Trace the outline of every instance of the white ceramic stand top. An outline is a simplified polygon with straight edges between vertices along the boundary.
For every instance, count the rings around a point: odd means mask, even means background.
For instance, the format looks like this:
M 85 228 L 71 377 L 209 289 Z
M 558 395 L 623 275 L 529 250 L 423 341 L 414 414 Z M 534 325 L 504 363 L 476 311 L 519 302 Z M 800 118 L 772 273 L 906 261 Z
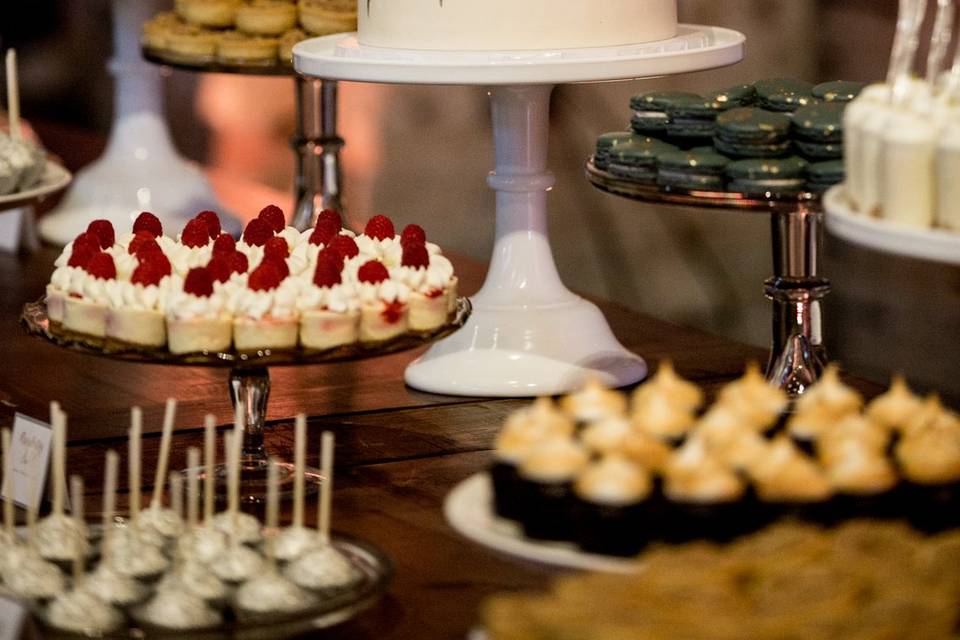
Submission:
M 138 214 L 145 210 L 156 213 L 169 235 L 176 235 L 188 220 L 201 210 L 214 210 L 219 212 L 224 229 L 232 233 L 240 233 L 240 223 L 222 208 L 200 167 L 182 158 L 175 149 L 163 114 L 162 83 L 161 70 L 141 59 L 139 37 L 142 24 L 156 12 L 155 3 L 146 1 L 113 0 L 115 57 L 110 67 L 116 79 L 114 95 L 114 118 L 105 154 L 77 173 L 73 184 L 58 208 L 40 220 L 40 234 L 48 242 L 64 245 L 85 229 L 91 220 L 99 218 L 110 220 L 119 233 L 127 232 Z
M 960 232 L 942 229 L 911 227 L 861 214 L 854 210 L 846 194 L 844 185 L 838 185 L 826 193 L 823 203 L 826 214 L 826 228 L 834 235 L 854 244 L 885 253 L 960 266 Z
M 423 52 L 359 46 L 354 35 L 335 35 L 304 41 L 294 48 L 294 66 L 299 73 L 329 79 L 393 83 L 490 85 L 496 162 L 488 182 L 496 192 L 496 237 L 490 269 L 481 291 L 473 298 L 474 312 L 464 329 L 437 344 L 405 371 L 408 385 L 429 392 L 471 396 L 533 396 L 563 393 L 581 386 L 592 376 L 611 386 L 623 386 L 642 380 L 648 370 L 643 360 L 620 345 L 597 307 L 569 291 L 558 277 L 547 233 L 546 202 L 555 180 L 546 165 L 549 130 L 549 103 L 553 86 L 558 83 L 602 81 L 674 74 L 734 64 L 743 57 L 744 36 L 731 30 L 682 24 L 678 36 L 672 40 L 621 47 L 529 52 Z

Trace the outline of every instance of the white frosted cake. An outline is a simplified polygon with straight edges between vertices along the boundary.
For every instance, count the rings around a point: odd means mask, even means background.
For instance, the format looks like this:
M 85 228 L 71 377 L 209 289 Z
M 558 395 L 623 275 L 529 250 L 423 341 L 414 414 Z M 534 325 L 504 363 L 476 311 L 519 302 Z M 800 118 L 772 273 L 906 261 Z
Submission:
M 677 24 L 676 0 L 517 0 L 358 0 L 358 37 L 361 44 L 369 46 L 425 50 L 536 50 L 615 46 L 668 39 L 676 36 Z

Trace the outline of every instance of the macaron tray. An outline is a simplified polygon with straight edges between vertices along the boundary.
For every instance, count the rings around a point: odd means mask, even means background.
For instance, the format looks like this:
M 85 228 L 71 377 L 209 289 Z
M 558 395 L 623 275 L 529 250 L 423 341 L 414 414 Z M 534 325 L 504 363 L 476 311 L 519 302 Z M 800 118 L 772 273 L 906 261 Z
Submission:
M 736 206 L 741 199 L 755 204 L 763 200 L 812 199 L 843 179 L 843 113 L 845 104 L 856 97 L 862 85 L 840 81 L 817 85 L 795 80 L 777 79 L 736 86 L 705 96 L 683 92 L 655 91 L 633 96 L 631 130 L 603 134 L 598 138 L 596 152 L 588 164 L 588 176 L 597 186 L 637 197 L 646 192 L 650 198 L 658 191 L 717 201 L 715 206 Z
M 456 515 L 454 526 L 469 537 L 509 553 L 563 565 L 616 571 L 629 567 L 614 557 L 631 558 L 652 542 L 678 543 L 702 539 L 724 542 L 763 528 L 782 518 L 797 518 L 828 527 L 855 517 L 905 521 L 923 533 L 960 528 L 960 417 L 943 407 L 936 395 L 920 399 L 898 377 L 887 392 L 866 405 L 859 393 L 841 382 L 835 365 L 790 410 L 786 394 L 765 382 L 754 365 L 743 376 L 720 390 L 716 402 L 702 411 L 703 391 L 678 376 L 666 362 L 650 381 L 640 386 L 630 397 L 593 384 L 556 402 L 543 398 L 510 416 L 497 439 L 493 463 L 481 492 L 476 476 L 464 482 L 470 496 L 485 500 L 485 518 L 463 517 L 464 505 L 447 504 L 447 515 Z M 462 525 L 471 519 L 489 529 L 478 533 Z M 563 553 L 542 552 L 560 542 Z

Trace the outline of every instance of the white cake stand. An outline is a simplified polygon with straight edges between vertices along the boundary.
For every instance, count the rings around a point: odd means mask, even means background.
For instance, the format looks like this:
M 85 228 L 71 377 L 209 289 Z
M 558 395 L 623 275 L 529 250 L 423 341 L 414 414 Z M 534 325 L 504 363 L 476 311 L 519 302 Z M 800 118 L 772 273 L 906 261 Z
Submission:
M 882 252 L 929 261 L 960 266 L 960 233 L 944 229 L 909 227 L 886 220 L 864 215 L 855 211 L 846 193 L 844 185 L 838 185 L 827 192 L 824 198 L 827 229 L 834 235 L 857 245 Z
M 599 308 L 569 291 L 559 279 L 547 234 L 546 200 L 555 178 L 546 168 L 550 97 L 554 84 L 619 80 L 683 73 L 734 64 L 743 57 L 744 35 L 727 29 L 681 24 L 677 38 L 651 43 L 607 48 L 525 52 L 426 52 L 361 46 L 354 35 L 337 35 L 308 40 L 294 47 L 294 66 L 301 74 L 328 79 L 389 83 L 490 85 L 496 165 L 487 182 L 497 192 L 495 246 L 485 285 L 473 299 L 474 312 L 464 329 L 437 344 L 406 370 L 406 381 L 412 387 L 429 392 L 471 396 L 529 396 L 566 393 L 594 375 L 613 387 L 635 383 L 647 375 L 646 363 L 617 342 Z
M 156 12 L 155 2 L 140 0 L 114 0 L 114 57 L 109 67 L 116 80 L 114 91 L 114 118 L 106 150 L 103 156 L 77 173 L 72 186 L 57 209 L 42 218 L 39 225 L 41 236 L 50 243 L 64 245 L 85 229 L 91 220 L 101 218 L 110 220 L 116 228 L 127 230 L 141 211 L 147 210 L 156 214 L 169 232 L 176 233 L 197 211 L 218 210 L 225 231 L 238 234 L 242 226 L 219 203 L 206 176 L 197 165 L 181 157 L 175 149 L 163 113 L 163 81 L 161 70 L 141 60 L 139 37 L 142 24 Z

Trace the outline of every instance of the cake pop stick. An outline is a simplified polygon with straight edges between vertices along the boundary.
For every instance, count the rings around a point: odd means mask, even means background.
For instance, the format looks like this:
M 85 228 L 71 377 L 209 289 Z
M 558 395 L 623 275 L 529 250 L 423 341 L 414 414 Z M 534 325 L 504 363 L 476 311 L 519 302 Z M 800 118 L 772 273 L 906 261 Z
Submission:
M 306 453 L 306 414 L 297 414 L 295 423 L 294 484 L 293 527 L 302 527 L 304 519 L 304 484 Z
M 57 402 L 53 401 L 50 405 L 51 420 L 53 432 L 52 436 L 53 440 L 53 499 L 52 512 L 57 515 L 63 514 L 64 508 L 64 489 L 66 481 L 65 460 L 65 417 Z
M 216 459 L 215 440 L 216 436 L 215 429 L 215 417 L 210 414 L 206 414 L 204 423 L 204 498 L 203 521 L 206 526 L 210 524 L 214 514 L 215 482 L 215 467 Z
M 111 450 L 106 453 L 105 460 L 104 493 L 104 498 L 102 518 L 103 533 L 105 542 L 113 535 L 114 525 L 113 521 L 115 512 L 117 479 L 119 462 L 119 457 L 116 451 Z M 111 546 L 107 544 L 103 547 L 108 550 Z
M 2 431 L 3 471 L 3 515 L 4 529 L 11 540 L 14 534 L 14 503 L 12 497 L 13 488 L 12 485 L 12 463 L 11 458 L 12 454 L 11 435 L 11 430 L 5 427 Z
M 85 520 L 83 496 L 84 492 L 84 481 L 82 477 L 78 475 L 71 475 L 70 480 L 71 510 L 74 517 L 81 522 Z
M 183 515 L 183 476 L 178 473 L 174 472 L 170 474 L 170 498 L 171 510 L 181 519 Z
M 931 89 L 931 93 L 935 92 L 937 87 L 942 70 L 942 66 L 946 56 L 952 37 L 955 18 L 955 9 L 954 0 L 937 0 L 937 7 L 927 60 L 927 81 Z
M 150 508 L 159 508 L 162 504 L 164 489 L 164 483 L 166 479 L 173 426 L 176 412 L 177 402 L 174 398 L 168 398 L 166 402 L 162 431 L 160 449 L 154 484 L 154 491 L 151 501 Z
M 15 49 L 8 49 L 6 56 L 7 98 L 7 104 L 8 120 L 10 135 L 14 140 L 19 140 L 22 136 L 20 118 L 20 109 L 17 64 L 17 58 Z
M 330 540 L 330 524 L 333 478 L 334 444 L 334 436 L 332 432 L 327 431 L 322 433 L 321 446 L 321 472 L 323 479 L 320 490 L 320 497 L 318 515 L 318 530 L 322 544 L 328 544 Z
M 187 520 L 189 529 L 192 530 L 197 526 L 198 518 L 198 494 L 199 490 L 198 481 L 198 474 L 200 463 L 200 450 L 194 446 L 187 449 Z
M 35 534 L 38 516 L 39 500 L 36 496 L 37 492 L 37 477 L 32 475 L 30 485 L 30 493 L 31 501 L 28 505 L 27 514 L 28 544 L 35 548 Z
M 278 467 L 275 459 L 271 458 L 268 461 L 267 486 L 266 525 L 267 530 L 274 533 L 278 527 L 279 519 L 279 495 L 278 482 L 279 480 Z M 267 545 L 267 554 L 273 558 L 272 545 Z
M 238 469 L 235 463 L 234 447 L 233 443 L 236 436 L 236 431 L 229 431 L 224 434 L 224 445 L 227 468 L 228 500 L 227 512 L 234 515 L 238 509 L 238 492 L 237 488 L 238 480 L 237 476 Z
M 128 463 L 129 483 L 129 505 L 131 524 L 136 527 L 139 516 L 141 498 L 140 494 L 141 454 L 142 414 L 141 409 L 135 406 L 131 410 L 131 427 L 129 431 L 129 459 Z

